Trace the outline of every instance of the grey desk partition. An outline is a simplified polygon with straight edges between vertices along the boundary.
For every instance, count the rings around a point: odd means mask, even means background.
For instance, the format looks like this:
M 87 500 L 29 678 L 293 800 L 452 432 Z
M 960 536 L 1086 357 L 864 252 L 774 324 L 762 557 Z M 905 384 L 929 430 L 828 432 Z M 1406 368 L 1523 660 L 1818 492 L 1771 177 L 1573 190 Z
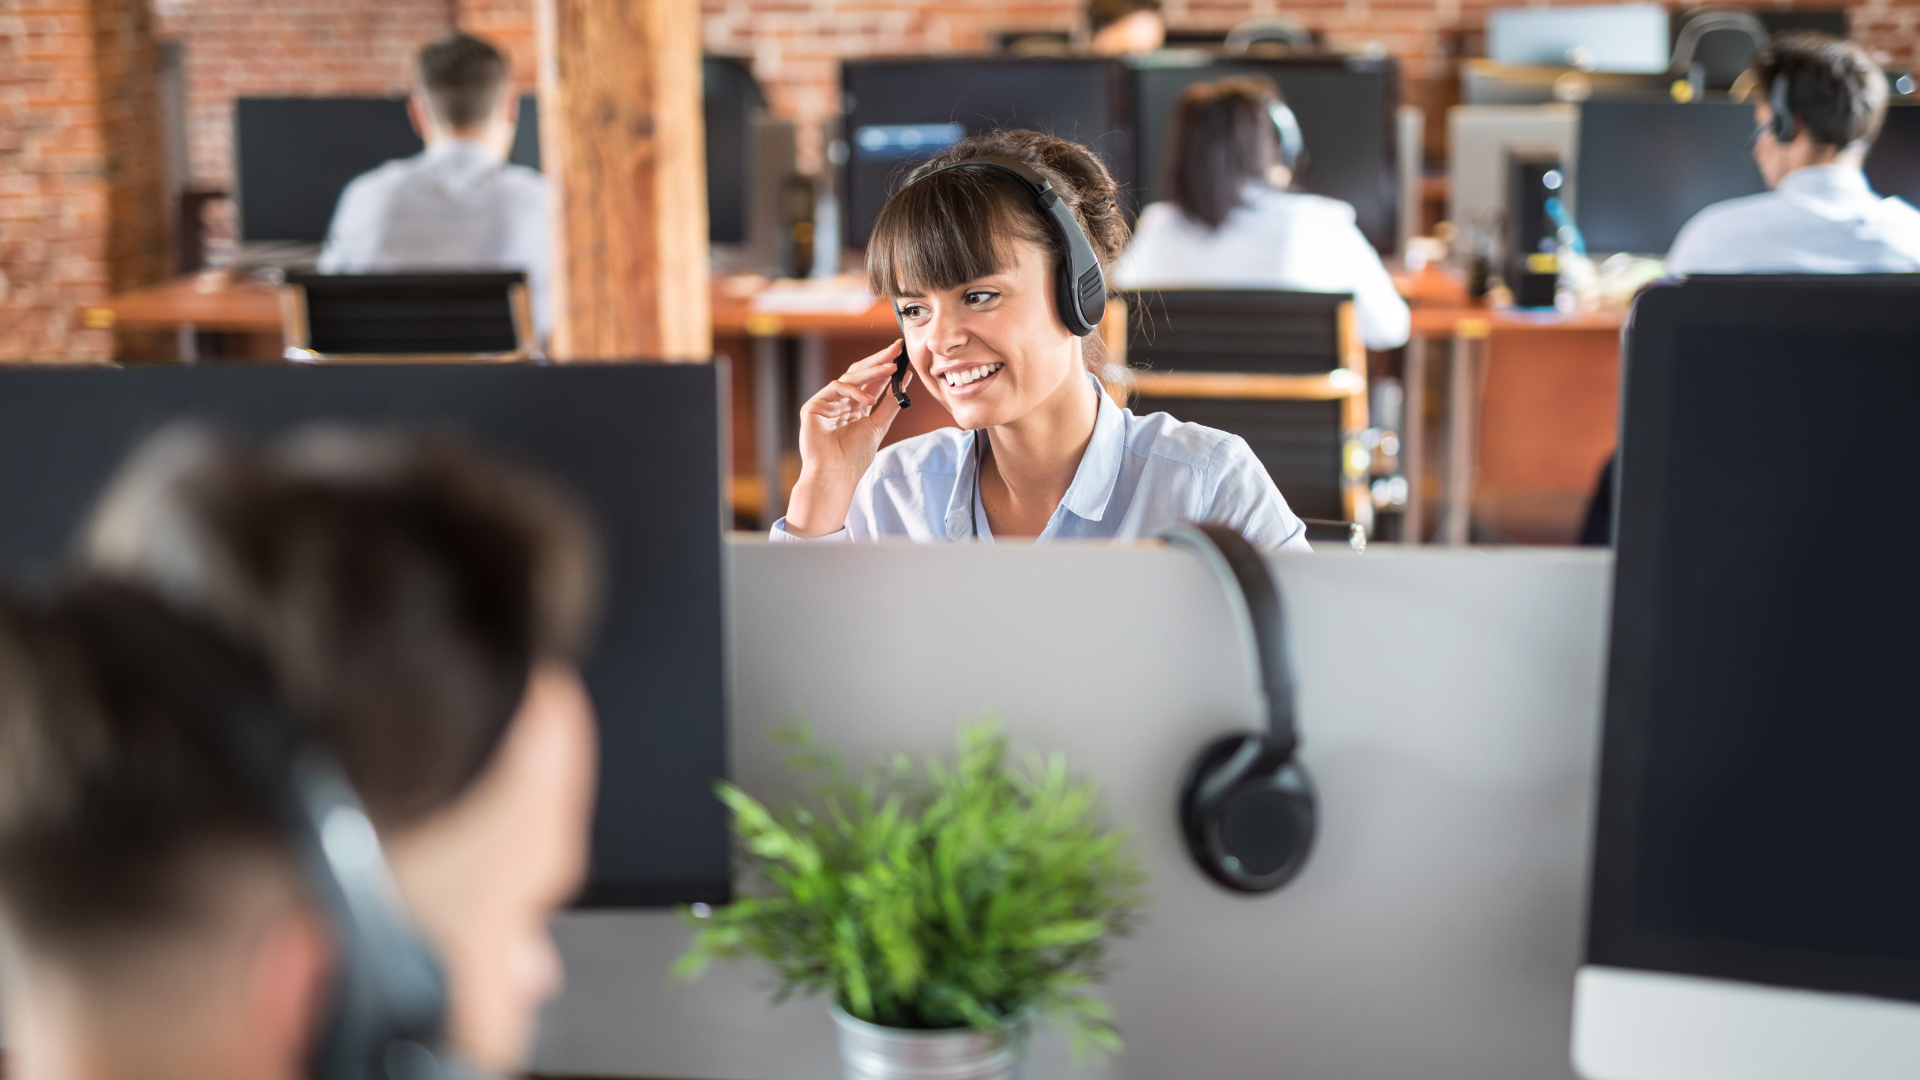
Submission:
M 1306 758 L 1320 785 L 1324 826 L 1312 863 L 1287 891 L 1255 900 L 1224 894 L 1188 866 L 1175 834 L 1173 791 L 1190 755 L 1210 736 L 1255 717 L 1243 652 L 1230 634 L 1225 598 L 1192 555 L 1143 547 L 775 546 L 745 539 L 729 544 L 736 631 L 733 759 L 739 782 L 763 797 L 794 787 L 764 729 L 803 715 L 857 763 L 896 749 L 918 752 L 949 747 L 956 720 L 996 711 L 1021 749 L 1057 750 L 1101 783 L 1112 818 L 1133 831 L 1145 853 L 1156 901 L 1142 930 L 1118 949 L 1119 970 L 1107 989 L 1129 1042 L 1127 1053 L 1097 1070 L 1071 1066 L 1062 1039 L 1043 1035 L 1032 1048 L 1028 1080 L 1087 1077 L 1151 1080 L 1565 1080 L 1573 972 L 1577 964 L 1610 557 L 1601 552 L 1373 552 L 1278 559 L 1299 642 Z M 769 1080 L 827 1080 L 838 1076 L 832 1026 L 818 999 L 769 1005 L 770 976 L 752 964 L 719 969 L 691 986 L 668 977 L 688 932 L 668 913 L 601 913 L 569 915 L 559 928 L 570 988 L 550 1010 L 536 1068 L 551 1073 Z

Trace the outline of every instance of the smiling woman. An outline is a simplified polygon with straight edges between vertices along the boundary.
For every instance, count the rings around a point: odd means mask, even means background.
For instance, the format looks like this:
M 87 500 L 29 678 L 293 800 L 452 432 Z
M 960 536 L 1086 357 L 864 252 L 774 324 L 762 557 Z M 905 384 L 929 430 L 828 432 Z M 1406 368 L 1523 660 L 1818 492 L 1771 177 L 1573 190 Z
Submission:
M 1128 235 L 1111 177 L 1097 156 L 1079 144 L 1027 131 L 998 131 L 962 140 L 918 168 L 881 212 L 867 250 L 870 288 L 894 302 L 903 338 L 862 361 L 810 399 L 800 411 L 801 472 L 786 517 L 772 527 L 773 540 L 846 539 L 1140 538 L 1184 520 L 1226 523 L 1265 549 L 1307 550 L 1304 528 L 1242 438 L 1159 414 L 1141 417 L 1114 404 L 1100 383 L 1125 380 L 1125 372 L 1108 362 L 1092 332 L 1106 299 L 1103 272 L 1125 247 Z M 958 424 L 878 450 L 901 406 L 887 388 L 903 349 L 910 367 L 902 386 L 916 384 L 946 407 Z

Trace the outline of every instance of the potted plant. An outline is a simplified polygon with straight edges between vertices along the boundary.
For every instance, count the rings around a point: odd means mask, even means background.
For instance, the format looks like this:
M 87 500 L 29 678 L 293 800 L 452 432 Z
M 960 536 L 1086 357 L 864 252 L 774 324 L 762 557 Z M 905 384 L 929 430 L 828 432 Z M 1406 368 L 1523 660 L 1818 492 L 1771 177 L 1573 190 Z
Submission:
M 741 900 L 707 914 L 679 970 L 692 978 L 713 960 L 755 956 L 769 963 L 783 980 L 778 1000 L 798 991 L 830 993 L 847 1080 L 902 1080 L 917 1077 L 990 1080 L 1015 1076 L 1027 1027 L 1042 1018 L 1066 1027 L 1076 1052 L 1120 1050 L 1110 1007 L 1087 992 L 1103 975 L 1108 939 L 1126 932 L 1142 900 L 1143 873 L 1124 835 L 1097 822 L 1093 785 L 1069 776 L 1061 757 L 1030 758 L 1021 771 L 1006 766 L 1006 739 L 991 722 L 964 726 L 953 766 L 931 758 L 918 768 L 902 754 L 854 782 L 847 779 L 837 754 L 818 748 L 805 730 L 780 733 L 794 748 L 794 767 L 819 776 L 817 804 L 774 811 L 727 783 L 717 789 L 733 813 L 747 872 Z

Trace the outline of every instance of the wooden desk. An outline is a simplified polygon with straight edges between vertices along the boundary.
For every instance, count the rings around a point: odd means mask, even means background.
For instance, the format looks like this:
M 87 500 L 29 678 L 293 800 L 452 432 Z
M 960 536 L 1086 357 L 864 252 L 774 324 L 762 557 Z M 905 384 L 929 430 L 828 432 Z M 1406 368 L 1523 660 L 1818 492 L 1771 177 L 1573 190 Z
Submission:
M 1433 495 L 1442 508 L 1436 540 L 1454 545 L 1468 543 L 1474 518 L 1498 532 L 1531 543 L 1571 543 L 1599 468 L 1611 451 L 1617 426 L 1619 338 L 1626 312 L 1615 309 L 1570 314 L 1417 303 L 1412 312 L 1412 333 L 1406 352 L 1405 468 L 1410 482 L 1402 534 L 1407 543 L 1420 543 Z M 1432 341 L 1451 342 L 1436 491 L 1430 496 L 1423 483 L 1428 445 L 1424 405 L 1431 375 Z
M 175 330 L 182 359 L 190 363 L 198 358 L 198 334 L 203 331 L 252 336 L 264 340 L 245 354 L 263 359 L 277 357 L 280 351 L 281 317 L 277 290 L 274 286 L 244 281 L 231 283 L 217 277 L 193 275 L 118 294 L 101 303 L 81 310 L 81 323 L 91 329 Z

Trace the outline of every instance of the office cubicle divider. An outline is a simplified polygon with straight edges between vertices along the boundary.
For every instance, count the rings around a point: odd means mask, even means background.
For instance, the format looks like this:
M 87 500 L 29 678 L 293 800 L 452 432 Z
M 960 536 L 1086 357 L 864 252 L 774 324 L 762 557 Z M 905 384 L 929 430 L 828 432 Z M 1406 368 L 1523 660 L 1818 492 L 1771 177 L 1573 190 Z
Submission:
M 0 368 L 0 568 L 12 581 L 45 582 L 58 573 L 87 510 L 125 454 L 147 436 L 174 421 L 191 420 L 240 437 L 260 438 L 318 421 L 447 433 L 552 476 L 585 501 L 603 534 L 607 583 L 597 643 L 583 668 L 601 724 L 601 781 L 586 904 L 626 906 L 726 900 L 731 892 L 726 818 L 710 786 L 726 773 L 726 647 L 721 556 L 724 365 L 630 364 L 556 368 L 515 365 L 201 367 L 197 368 Z
M 1223 891 L 1192 865 L 1180 835 L 1175 799 L 1186 764 L 1214 736 L 1263 723 L 1225 593 L 1189 553 L 1146 545 L 771 545 L 756 537 L 729 541 L 735 644 L 733 756 L 735 780 L 760 799 L 801 794 L 770 728 L 804 720 L 856 767 L 894 753 L 950 753 L 958 723 L 994 714 L 1012 737 L 1015 753 L 1061 751 L 1069 768 L 1099 784 L 1106 813 L 1143 850 L 1152 902 L 1137 933 L 1116 945 L 1114 974 L 1100 994 L 1114 1005 L 1127 1050 L 1106 1065 L 1073 1065 L 1063 1039 L 1042 1032 L 1026 1067 L 1029 1078 L 1419 1080 L 1500 1077 L 1571 1080 L 1566 1051 L 1580 917 L 1610 555 L 1583 551 L 1336 551 L 1272 559 L 1296 631 L 1304 759 L 1318 786 L 1322 827 L 1313 858 L 1288 889 L 1256 900 Z M 558 925 L 569 988 L 549 1010 L 535 1069 L 550 1075 L 671 1076 L 739 1080 L 837 1080 L 839 1063 L 826 1002 L 798 997 L 775 1007 L 760 965 L 721 965 L 691 985 L 669 975 L 690 931 L 668 912 L 571 914 Z

